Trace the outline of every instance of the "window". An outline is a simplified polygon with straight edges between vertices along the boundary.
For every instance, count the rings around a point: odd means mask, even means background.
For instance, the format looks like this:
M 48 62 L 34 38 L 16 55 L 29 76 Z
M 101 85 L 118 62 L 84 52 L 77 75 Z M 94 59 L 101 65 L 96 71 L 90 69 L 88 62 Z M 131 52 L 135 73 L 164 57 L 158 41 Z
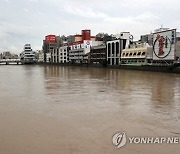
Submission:
M 141 54 L 141 52 L 138 52 L 137 56 L 140 56 Z
M 116 42 L 116 55 L 119 54 L 119 42 Z
M 110 64 L 110 58 L 108 58 L 108 64 Z
M 109 42 L 108 45 L 108 57 L 110 57 L 111 44 Z
M 114 58 L 112 58 L 112 65 L 114 65 Z
M 115 47 L 115 43 L 113 41 L 112 46 L 112 54 L 114 54 Z
M 120 64 L 119 63 L 119 58 L 116 58 L 116 65 Z
M 142 52 L 142 56 L 145 56 L 146 53 L 144 52 Z

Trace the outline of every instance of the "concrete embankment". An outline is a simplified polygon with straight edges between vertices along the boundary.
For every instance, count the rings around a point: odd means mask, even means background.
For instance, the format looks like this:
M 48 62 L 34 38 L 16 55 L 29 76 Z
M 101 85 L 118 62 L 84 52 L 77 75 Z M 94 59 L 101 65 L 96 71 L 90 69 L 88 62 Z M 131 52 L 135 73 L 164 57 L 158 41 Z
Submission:
M 179 67 L 175 66 L 177 67 L 171 66 L 165 66 L 149 65 L 140 65 L 142 66 L 136 65 L 119 65 L 109 66 L 111 65 L 104 66 L 100 64 L 74 64 L 76 63 L 72 64 L 68 63 L 67 64 L 53 63 L 38 63 L 36 64 L 43 65 L 52 65 L 67 66 L 71 66 L 88 67 L 96 67 L 101 68 L 118 69 L 132 70 L 145 71 L 159 72 L 176 73 L 180 73 L 180 65 Z

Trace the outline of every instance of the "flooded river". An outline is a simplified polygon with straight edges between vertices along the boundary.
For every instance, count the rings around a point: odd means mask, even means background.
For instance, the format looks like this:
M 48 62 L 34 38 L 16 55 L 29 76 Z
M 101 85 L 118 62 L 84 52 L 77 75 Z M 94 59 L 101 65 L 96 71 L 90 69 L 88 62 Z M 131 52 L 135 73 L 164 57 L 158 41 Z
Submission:
M 129 136 L 141 136 L 166 137 L 175 136 L 180 137 L 180 74 L 175 74 L 161 73 L 99 68 L 73 67 L 24 65 L 0 65 L 0 153 L 5 154 L 49 154 L 84 153 L 88 154 L 113 153 L 131 153 L 135 154 L 144 153 L 168 153 L 179 154 L 180 148 L 180 144 L 130 144 L 118 149 L 112 144 L 112 137 L 115 133 L 124 131 Z

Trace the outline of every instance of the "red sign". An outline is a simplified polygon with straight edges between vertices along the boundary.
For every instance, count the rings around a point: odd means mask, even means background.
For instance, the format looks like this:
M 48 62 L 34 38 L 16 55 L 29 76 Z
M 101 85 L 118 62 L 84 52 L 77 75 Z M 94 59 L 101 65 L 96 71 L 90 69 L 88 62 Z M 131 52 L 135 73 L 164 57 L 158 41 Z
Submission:
M 46 43 L 55 43 L 56 41 L 56 35 L 47 35 L 45 38 Z

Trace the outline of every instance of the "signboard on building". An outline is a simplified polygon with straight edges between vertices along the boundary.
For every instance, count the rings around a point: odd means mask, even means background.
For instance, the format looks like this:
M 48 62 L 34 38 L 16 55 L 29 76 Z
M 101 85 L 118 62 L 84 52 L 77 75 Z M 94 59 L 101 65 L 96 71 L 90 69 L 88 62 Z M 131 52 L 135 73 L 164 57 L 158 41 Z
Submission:
M 55 43 L 56 41 L 56 35 L 48 35 L 45 37 L 46 43 Z
M 173 30 L 170 30 L 159 32 L 153 34 L 153 60 L 174 60 L 175 58 L 175 49 L 176 33 L 176 29 L 171 29 Z
M 92 46 L 92 41 L 86 40 L 84 40 L 84 48 L 91 48 Z

